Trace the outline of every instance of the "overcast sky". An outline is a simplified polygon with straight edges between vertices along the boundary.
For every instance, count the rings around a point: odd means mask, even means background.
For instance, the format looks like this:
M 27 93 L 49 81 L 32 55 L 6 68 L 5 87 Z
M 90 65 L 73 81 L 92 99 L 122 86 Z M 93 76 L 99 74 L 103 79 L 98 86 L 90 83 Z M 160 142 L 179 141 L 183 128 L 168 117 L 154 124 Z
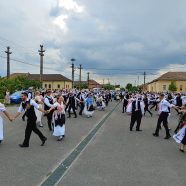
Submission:
M 143 71 L 147 73 L 147 81 L 150 81 L 166 71 L 185 71 L 186 53 L 186 0 L 114 0 L 30 0 L 14 0 L 10 1 L 4 0 L 0 0 L 0 75 L 6 75 L 6 59 L 2 56 L 6 56 L 4 52 L 6 46 L 10 46 L 12 53 L 10 57 L 33 65 L 27 65 L 15 61 L 11 61 L 11 73 L 18 72 L 22 72 L 39 73 L 39 57 L 38 53 L 39 45 L 43 44 L 46 50 L 44 58 L 44 73 L 61 73 L 69 78 L 71 77 L 70 60 L 72 58 L 76 59 L 75 66 L 82 64 L 83 68 L 82 75 L 83 80 L 87 78 L 87 72 L 90 71 L 90 78 L 101 82 L 108 83 L 108 78 L 111 83 L 124 85 L 129 82 L 137 85 L 139 76 L 139 84 L 143 82 Z M 79 70 L 75 70 L 75 79 L 78 79 Z

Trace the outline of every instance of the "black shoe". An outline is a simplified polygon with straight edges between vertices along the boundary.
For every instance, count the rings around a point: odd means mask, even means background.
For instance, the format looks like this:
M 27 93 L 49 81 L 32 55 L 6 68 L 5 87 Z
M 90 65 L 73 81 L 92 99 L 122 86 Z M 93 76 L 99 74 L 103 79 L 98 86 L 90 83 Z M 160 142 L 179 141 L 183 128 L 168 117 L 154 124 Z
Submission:
M 131 129 L 130 127 L 130 131 L 133 131 L 132 127 Z
M 77 118 L 77 116 L 76 114 L 74 118 Z
M 30 145 L 19 144 L 19 147 L 24 148 L 28 148 L 29 146 Z
M 158 137 L 159 135 L 155 133 L 153 133 L 153 136 Z
M 41 147 L 42 145 L 43 147 L 47 139 L 45 136 L 42 141 Z
M 0 140 L 0 145 L 2 142 L 2 140 Z
M 167 139 L 171 138 L 171 135 L 167 136 L 163 139 Z
M 184 150 L 183 149 L 179 149 L 180 151 L 184 153 Z
M 140 129 L 136 129 L 136 131 L 141 131 L 139 132 L 143 131 Z

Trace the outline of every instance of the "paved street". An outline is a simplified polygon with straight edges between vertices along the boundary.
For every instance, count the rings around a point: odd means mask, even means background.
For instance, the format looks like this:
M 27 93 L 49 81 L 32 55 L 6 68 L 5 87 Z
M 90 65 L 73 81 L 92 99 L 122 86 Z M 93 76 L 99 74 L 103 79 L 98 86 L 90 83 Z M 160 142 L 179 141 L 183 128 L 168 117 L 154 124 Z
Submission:
M 129 132 L 129 128 L 130 116 L 121 113 L 121 103 L 108 118 L 100 129 L 86 147 L 75 160 L 59 182 L 58 186 L 120 186 L 152 186 L 186 186 L 186 180 L 185 172 L 186 168 L 186 155 L 178 151 L 178 146 L 172 139 L 167 141 L 163 139 L 165 133 L 163 129 L 160 133 L 160 138 L 153 137 L 152 134 L 156 125 L 157 117 L 154 112 L 153 117 L 147 116 L 143 118 L 142 125 L 143 132 Z M 44 147 L 40 147 L 40 141 L 37 136 L 33 133 L 30 144 L 30 148 L 26 149 L 19 148 L 18 144 L 22 142 L 24 135 L 24 123 L 20 118 L 16 121 L 12 123 L 6 121 L 5 130 L 5 140 L 0 147 L 0 186 L 11 186 L 15 185 L 24 186 L 32 186 L 39 185 L 52 175 L 53 170 L 60 165 L 60 164 L 88 134 L 90 130 L 96 126 L 115 106 L 117 102 L 112 102 L 105 112 L 96 111 L 94 117 L 90 119 L 81 117 L 68 119 L 66 125 L 67 130 L 66 133 L 67 136 L 63 142 L 57 142 L 47 129 L 46 124 L 42 131 L 49 139 Z M 177 123 L 174 111 L 170 121 L 170 127 L 173 128 Z M 7 109 L 12 112 L 18 108 L 10 107 Z

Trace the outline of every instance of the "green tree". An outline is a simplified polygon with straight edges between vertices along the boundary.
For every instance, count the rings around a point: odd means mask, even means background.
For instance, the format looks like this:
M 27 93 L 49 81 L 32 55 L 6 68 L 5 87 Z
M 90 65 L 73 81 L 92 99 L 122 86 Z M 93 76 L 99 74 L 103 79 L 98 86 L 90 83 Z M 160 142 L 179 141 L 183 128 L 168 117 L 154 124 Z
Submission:
M 126 89 L 129 91 L 131 91 L 133 86 L 131 85 L 133 84 L 129 83 L 126 85 Z
M 0 98 L 4 98 L 4 94 L 7 89 L 12 93 L 18 90 L 28 89 L 30 87 L 34 87 L 32 88 L 37 89 L 41 88 L 41 84 L 40 81 L 36 80 L 29 80 L 28 77 L 23 75 L 24 76 L 19 76 L 15 78 L 5 79 L 7 78 L 0 78 Z
M 174 92 L 177 90 L 176 83 L 173 81 L 172 81 L 168 88 L 169 91 Z
M 115 89 L 114 85 L 112 85 L 108 83 L 109 84 L 106 84 L 102 87 L 106 90 L 114 90 Z

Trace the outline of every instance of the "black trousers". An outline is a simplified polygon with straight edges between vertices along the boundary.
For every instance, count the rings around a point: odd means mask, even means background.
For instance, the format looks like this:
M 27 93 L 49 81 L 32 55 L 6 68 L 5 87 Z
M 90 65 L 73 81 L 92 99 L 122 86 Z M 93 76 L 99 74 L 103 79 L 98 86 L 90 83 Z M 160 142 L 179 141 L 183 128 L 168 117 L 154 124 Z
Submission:
M 134 112 L 133 112 L 131 116 L 130 129 L 132 130 L 135 123 L 136 122 L 137 122 L 136 129 L 137 130 L 141 129 L 140 128 L 141 123 L 142 115 L 141 111 L 136 111 Z
M 28 119 L 27 124 L 25 131 L 25 138 L 23 144 L 23 145 L 28 146 L 29 146 L 29 142 L 32 131 L 38 135 L 42 142 L 43 139 L 45 139 L 45 137 L 40 131 L 37 127 L 36 124 L 36 120 L 32 121 L 34 120 L 30 121 Z
M 75 116 L 77 116 L 75 109 L 75 105 L 69 105 L 68 108 L 68 113 L 70 118 L 71 114 L 70 112 L 71 110 L 72 109 Z
M 158 104 L 156 103 L 154 103 L 152 107 L 151 106 L 150 110 L 154 108 L 155 106 L 155 111 L 157 111 L 157 108 Z
M 80 108 L 79 115 L 82 115 L 82 113 L 84 109 L 84 103 L 80 103 Z
M 125 103 L 123 103 L 123 113 L 126 112 L 127 108 L 127 104 Z
M 149 109 L 148 106 L 145 106 L 144 111 L 144 116 L 147 111 L 151 116 L 152 114 Z
M 161 112 L 161 113 L 158 119 L 157 124 L 156 130 L 155 133 L 157 135 L 159 135 L 159 129 L 161 128 L 161 124 L 163 121 L 163 125 L 166 131 L 166 136 L 170 136 L 170 135 L 168 127 L 168 123 L 167 119 L 169 114 L 168 112 Z
M 47 117 L 48 126 L 49 130 L 52 130 L 52 119 L 53 111 L 50 112 L 50 113 L 46 115 Z

